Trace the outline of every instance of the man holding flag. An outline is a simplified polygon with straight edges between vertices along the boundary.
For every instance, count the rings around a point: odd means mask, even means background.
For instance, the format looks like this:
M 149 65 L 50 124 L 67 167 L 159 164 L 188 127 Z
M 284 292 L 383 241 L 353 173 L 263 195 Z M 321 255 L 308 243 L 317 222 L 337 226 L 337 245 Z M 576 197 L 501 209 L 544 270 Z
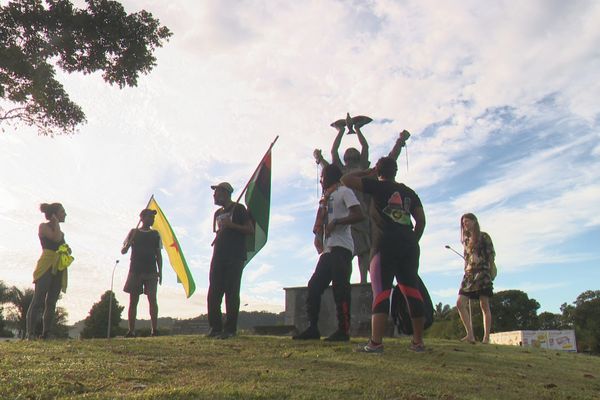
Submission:
M 130 294 L 130 300 L 128 314 L 128 331 L 125 337 L 135 337 L 135 325 L 139 298 L 140 294 L 146 294 L 148 299 L 151 322 L 151 336 L 155 336 L 157 332 L 157 318 L 158 314 L 157 293 L 157 284 L 162 282 L 162 271 L 161 238 L 159 233 L 151 228 L 154 223 L 157 211 L 147 208 L 140 212 L 140 221 L 142 226 L 131 230 L 124 242 L 120 253 L 126 254 L 130 247 L 132 248 L 130 268 L 124 291 Z
M 247 236 L 254 234 L 254 226 L 246 208 L 240 203 L 232 201 L 231 196 L 234 188 L 226 181 L 210 187 L 214 190 L 213 196 L 215 205 L 222 206 L 214 213 L 213 228 L 216 234 L 213 244 L 213 255 L 210 268 L 208 297 L 207 295 L 209 325 L 211 329 L 207 337 L 226 339 L 236 335 L 237 329 L 237 321 L 240 304 L 240 288 L 243 269 L 247 258 L 247 251 L 246 242 Z M 225 296 L 226 306 L 226 321 L 223 327 L 221 307 L 223 296 Z
M 235 202 L 230 198 L 234 188 L 226 181 L 210 187 L 214 190 L 214 203 L 222 207 L 214 213 L 213 231 L 217 233 L 212 245 L 214 246 L 209 276 L 208 309 L 208 315 L 210 330 L 208 336 L 226 339 L 236 334 L 240 302 L 240 287 L 243 268 L 266 244 L 268 236 L 271 184 L 271 151 L 278 138 L 278 135 L 271 144 L 248 182 Z M 223 330 L 221 307 L 223 295 L 225 295 L 227 319 Z M 239 203 L 243 195 L 247 208 Z

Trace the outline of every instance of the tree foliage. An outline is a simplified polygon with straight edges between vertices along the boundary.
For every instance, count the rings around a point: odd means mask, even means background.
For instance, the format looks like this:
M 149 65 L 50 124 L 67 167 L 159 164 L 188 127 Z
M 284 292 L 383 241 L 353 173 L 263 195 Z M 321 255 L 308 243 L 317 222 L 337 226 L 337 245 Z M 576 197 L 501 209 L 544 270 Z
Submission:
M 563 319 L 571 323 L 576 333 L 578 349 L 595 353 L 600 353 L 600 290 L 593 291 L 589 290 L 580 294 L 572 305 L 563 304 L 561 307 L 563 314 Z
M 556 314 L 549 312 L 543 312 L 538 315 L 538 329 L 543 330 L 557 330 L 568 329 L 568 326 L 564 326 L 562 315 L 560 314 Z
M 449 320 L 451 317 L 451 313 L 452 309 L 451 309 L 450 305 L 443 305 L 441 302 L 437 304 L 436 305 L 434 309 L 434 321 L 438 321 Z
M 534 299 L 530 299 L 525 292 L 518 290 L 506 290 L 494 294 L 490 301 L 493 322 L 492 326 L 493 332 L 499 332 L 517 330 L 535 330 L 538 326 L 537 311 L 541 305 Z
M 36 128 L 40 134 L 72 133 L 79 124 L 85 122 L 85 115 L 81 108 L 71 100 L 56 76 L 55 66 L 69 73 L 80 72 L 87 74 L 101 71 L 105 82 L 120 86 L 136 86 L 140 73 L 147 74 L 156 64 L 155 49 L 161 47 L 172 33 L 148 12 L 144 10 L 128 15 L 119 1 L 103 0 L 86 0 L 87 9 L 74 8 L 71 0 L 13 0 L 0 7 L 0 122 L 20 121 Z
M 13 323 L 14 327 L 18 330 L 18 337 L 23 338 L 25 337 L 26 329 L 26 315 L 34 295 L 34 289 L 28 288 L 22 290 L 16 287 L 9 288 L 7 302 L 11 304 L 10 314 L 9 318 Z
M 426 337 L 448 339 L 459 339 L 464 336 L 464 330 L 456 307 L 451 307 L 448 305 L 442 305 L 442 303 L 438 303 L 435 307 L 434 312 L 434 322 L 431 327 L 427 330 L 425 332 Z
M 106 338 L 108 328 L 109 306 L 110 301 L 112 295 L 111 329 L 110 336 L 113 337 L 122 332 L 122 328 L 118 327 L 121 321 L 121 315 L 124 307 L 119 305 L 118 301 L 114 297 L 114 293 L 109 290 L 102 295 L 100 301 L 94 304 L 89 312 L 88 316 L 84 322 L 84 327 L 81 333 L 81 338 Z

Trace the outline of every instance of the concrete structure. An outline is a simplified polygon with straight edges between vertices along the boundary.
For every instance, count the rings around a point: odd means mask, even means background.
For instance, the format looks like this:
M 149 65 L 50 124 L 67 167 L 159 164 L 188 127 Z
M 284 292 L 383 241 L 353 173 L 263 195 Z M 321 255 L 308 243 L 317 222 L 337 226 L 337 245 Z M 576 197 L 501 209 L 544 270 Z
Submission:
M 515 331 L 495 333 L 490 335 L 490 343 L 496 344 L 513 345 L 527 347 L 544 348 L 546 349 L 577 352 L 577 350 L 574 330 L 540 330 L 538 331 Z
M 370 330 L 372 293 L 370 284 L 351 284 L 351 323 L 350 336 L 370 336 Z M 294 325 L 298 331 L 304 330 L 308 325 L 308 321 L 306 311 L 306 300 L 308 292 L 307 287 L 292 287 L 290 288 L 284 288 L 285 292 L 285 325 Z M 327 336 L 332 333 L 337 329 L 337 319 L 333 295 L 331 286 L 322 294 L 321 303 L 321 309 L 319 317 L 319 329 L 322 336 Z
M 210 328 L 207 320 L 193 319 L 186 320 L 179 320 L 175 321 L 170 332 L 174 335 L 206 334 L 209 332 Z

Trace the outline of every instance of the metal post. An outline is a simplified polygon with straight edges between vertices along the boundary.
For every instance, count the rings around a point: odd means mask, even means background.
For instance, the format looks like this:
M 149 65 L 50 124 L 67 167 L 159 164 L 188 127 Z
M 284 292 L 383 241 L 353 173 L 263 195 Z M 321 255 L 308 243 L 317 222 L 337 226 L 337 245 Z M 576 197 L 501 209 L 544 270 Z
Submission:
M 120 260 L 116 260 L 112 273 L 111 279 L 111 283 L 109 295 L 109 303 L 108 318 L 107 339 L 110 339 L 111 335 L 110 336 L 111 331 L 111 327 L 112 307 L 112 299 L 114 295 L 113 290 L 114 276 L 116 268 Z

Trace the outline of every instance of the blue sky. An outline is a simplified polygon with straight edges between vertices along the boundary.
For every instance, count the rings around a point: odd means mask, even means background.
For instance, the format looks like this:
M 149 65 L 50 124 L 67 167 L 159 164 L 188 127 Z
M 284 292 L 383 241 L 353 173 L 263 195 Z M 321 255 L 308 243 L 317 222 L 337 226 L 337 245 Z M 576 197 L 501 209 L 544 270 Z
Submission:
M 109 286 L 112 267 L 120 259 L 115 278 L 117 298 L 124 305 L 128 301 L 122 290 L 129 258 L 119 254 L 119 245 L 153 193 L 176 231 L 196 281 L 197 292 L 188 300 L 170 270 L 159 292 L 160 315 L 185 318 L 205 313 L 214 211 L 210 185 L 227 179 L 239 193 L 273 138 L 280 136 L 273 153 L 273 180 L 270 241 L 243 273 L 242 309 L 283 311 L 285 287 L 306 285 L 316 262 L 311 233 L 317 197 L 317 169 L 312 159 L 313 148 L 321 148 L 328 159 L 335 132 L 328 124 L 347 113 L 368 115 L 376 120 L 363 129 L 370 145 L 371 161 L 388 152 L 402 128 L 410 131 L 407 171 L 405 153 L 400 156 L 398 178 L 416 190 L 423 202 L 428 222 L 422 242 L 421 274 L 435 301 L 453 305 L 462 275 L 461 259 L 443 247 L 446 243 L 460 250 L 459 219 L 464 212 L 474 212 L 495 243 L 499 271 L 495 290 L 521 289 L 540 302 L 542 310 L 555 311 L 587 289 L 599 290 L 600 234 L 600 56 L 598 52 L 600 5 L 594 1 L 462 2 L 445 4 L 435 1 L 244 1 L 124 1 L 129 12 L 147 8 L 175 33 L 170 42 L 157 51 L 158 66 L 135 87 L 122 90 L 105 85 L 99 75 L 60 75 L 69 94 L 86 112 L 88 121 L 75 136 L 40 137 L 26 126 L 8 127 L 0 135 L 0 253 L 5 261 L 0 267 L 0 280 L 23 288 L 31 284 L 32 271 L 40 251 L 36 233 L 43 216 L 37 209 L 40 202 L 61 201 L 69 214 L 63 228 L 77 258 L 71 270 L 69 291 L 61 301 L 73 322 L 85 317 L 92 305 Z M 359 145 L 355 136 L 345 136 L 341 148 Z M 148 313 L 141 304 L 140 318 Z M 356 267 L 352 281 L 359 281 Z

